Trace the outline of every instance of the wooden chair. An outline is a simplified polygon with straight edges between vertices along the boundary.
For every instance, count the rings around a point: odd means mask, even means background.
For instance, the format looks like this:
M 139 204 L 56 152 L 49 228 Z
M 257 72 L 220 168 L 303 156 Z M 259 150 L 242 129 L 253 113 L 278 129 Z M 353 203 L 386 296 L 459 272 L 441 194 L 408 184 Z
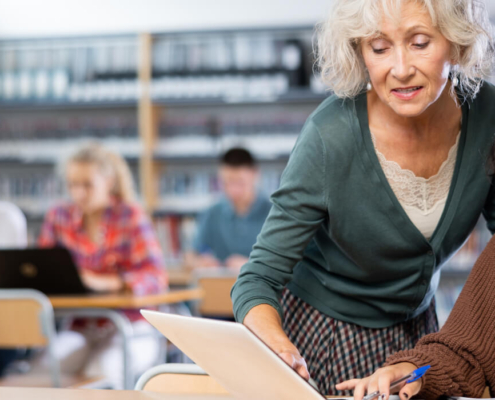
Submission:
M 46 347 L 50 358 L 50 370 L 52 383 L 54 387 L 61 387 L 60 369 L 59 364 L 56 358 L 53 345 L 55 336 L 54 312 L 51 303 L 45 295 L 38 291 L 30 289 L 0 289 L 0 313 L 1 317 L 0 332 L 0 347 L 5 348 L 21 348 Z
M 50 362 L 50 375 L 30 373 L 24 374 L 13 374 L 0 379 L 0 386 L 49 387 L 95 388 L 104 388 L 110 386 L 102 377 L 90 378 L 82 376 L 62 375 L 59 363 L 55 355 L 54 346 L 55 333 L 54 311 L 48 298 L 41 292 L 30 289 L 0 289 L 0 348 L 47 348 Z
M 153 367 L 143 374 L 139 379 L 135 386 L 135 390 L 141 390 L 160 393 L 171 394 L 196 395 L 198 394 L 207 395 L 224 395 L 229 393 L 226 390 L 197 365 L 193 364 L 164 364 Z
M 238 276 L 238 272 L 224 269 L 209 269 L 199 269 L 194 272 L 194 278 L 195 286 L 202 288 L 204 292 L 204 296 L 198 304 L 197 313 L 202 316 L 218 317 L 223 318 L 234 318 L 232 302 L 230 296 L 231 290 Z

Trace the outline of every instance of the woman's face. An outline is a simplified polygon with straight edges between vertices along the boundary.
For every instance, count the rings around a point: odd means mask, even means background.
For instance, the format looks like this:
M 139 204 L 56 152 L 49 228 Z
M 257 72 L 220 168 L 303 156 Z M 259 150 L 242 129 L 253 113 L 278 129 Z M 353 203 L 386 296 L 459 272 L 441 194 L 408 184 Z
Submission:
M 374 37 L 364 39 L 361 43 L 361 49 L 373 88 L 380 100 L 391 108 L 396 114 L 406 117 L 414 117 L 422 114 L 427 108 L 438 100 L 447 85 L 449 73 L 452 65 L 451 52 L 452 47 L 449 41 L 434 27 L 427 11 L 420 5 L 413 1 L 408 1 L 403 6 L 401 16 L 399 21 L 384 16 L 379 34 Z
M 98 166 L 92 163 L 76 162 L 70 162 L 67 168 L 67 173 L 66 177 L 69 193 L 72 200 L 85 214 L 89 214 L 107 207 L 110 203 L 111 199 L 111 192 L 112 182 L 99 170 Z

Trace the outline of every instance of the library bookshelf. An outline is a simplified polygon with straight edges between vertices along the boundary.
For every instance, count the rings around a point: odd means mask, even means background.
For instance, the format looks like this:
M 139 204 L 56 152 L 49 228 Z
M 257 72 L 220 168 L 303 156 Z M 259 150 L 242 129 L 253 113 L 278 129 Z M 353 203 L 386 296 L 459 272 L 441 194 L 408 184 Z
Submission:
M 259 161 L 262 174 L 261 189 L 268 194 L 276 189 L 293 145 L 306 119 L 327 94 L 313 71 L 312 39 L 313 26 L 188 32 L 149 33 L 107 36 L 6 40 L 0 42 L 0 198 L 19 204 L 29 218 L 30 242 L 34 243 L 46 209 L 65 195 L 58 168 L 63 158 L 84 141 L 96 139 L 124 156 L 129 163 L 139 190 L 140 200 L 153 220 L 170 266 L 180 264 L 182 251 L 188 248 L 195 228 L 196 215 L 217 200 L 220 192 L 216 176 L 217 158 L 229 147 L 242 146 L 251 150 Z M 447 285 L 445 291 L 454 297 L 486 240 L 486 233 L 481 222 L 467 245 L 453 260 L 442 280 Z M 440 307 L 450 307 L 452 301 L 439 299 Z

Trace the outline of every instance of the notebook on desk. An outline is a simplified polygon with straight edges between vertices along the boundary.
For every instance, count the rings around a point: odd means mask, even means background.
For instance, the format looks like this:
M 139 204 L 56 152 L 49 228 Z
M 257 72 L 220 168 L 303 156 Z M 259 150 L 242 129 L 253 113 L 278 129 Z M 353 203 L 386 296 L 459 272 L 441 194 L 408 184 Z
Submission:
M 85 287 L 81 280 L 76 266 L 69 252 L 64 248 L 59 248 L 40 249 L 36 248 L 26 249 L 14 249 L 0 250 L 0 289 L 19 289 L 24 288 L 35 289 L 49 295 L 66 294 L 77 295 L 91 293 L 93 292 Z

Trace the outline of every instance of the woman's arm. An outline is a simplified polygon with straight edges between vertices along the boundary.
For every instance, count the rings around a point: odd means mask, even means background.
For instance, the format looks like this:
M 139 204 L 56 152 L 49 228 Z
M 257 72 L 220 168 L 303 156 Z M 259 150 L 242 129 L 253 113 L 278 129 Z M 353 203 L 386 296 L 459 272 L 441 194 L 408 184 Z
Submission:
M 280 187 L 271 197 L 273 205 L 247 263 L 242 268 L 238 279 L 232 291 L 232 297 L 236 319 L 245 324 L 273 349 L 285 359 L 284 353 L 300 358 L 299 354 L 283 331 L 281 323 L 282 311 L 279 301 L 283 288 L 291 279 L 294 266 L 301 260 L 306 246 L 328 216 L 327 174 L 326 167 L 327 153 L 319 131 L 310 120 L 305 126 L 292 153 L 287 166 L 282 176 Z M 292 366 L 302 364 L 289 362 Z M 308 373 L 303 371 L 303 376 Z
M 400 393 L 402 399 L 406 400 L 418 392 L 421 398 L 435 399 L 442 395 L 480 398 L 488 381 L 492 393 L 495 388 L 495 313 L 495 238 L 492 238 L 476 263 L 445 325 L 439 332 L 425 336 L 414 349 L 397 353 L 387 360 L 386 367 L 379 370 L 371 377 L 362 380 L 350 381 L 338 386 L 339 391 L 356 387 L 355 398 L 360 400 L 365 391 L 372 392 L 379 388 L 388 395 L 389 384 L 406 370 L 425 365 L 431 365 L 422 382 L 403 387 Z

